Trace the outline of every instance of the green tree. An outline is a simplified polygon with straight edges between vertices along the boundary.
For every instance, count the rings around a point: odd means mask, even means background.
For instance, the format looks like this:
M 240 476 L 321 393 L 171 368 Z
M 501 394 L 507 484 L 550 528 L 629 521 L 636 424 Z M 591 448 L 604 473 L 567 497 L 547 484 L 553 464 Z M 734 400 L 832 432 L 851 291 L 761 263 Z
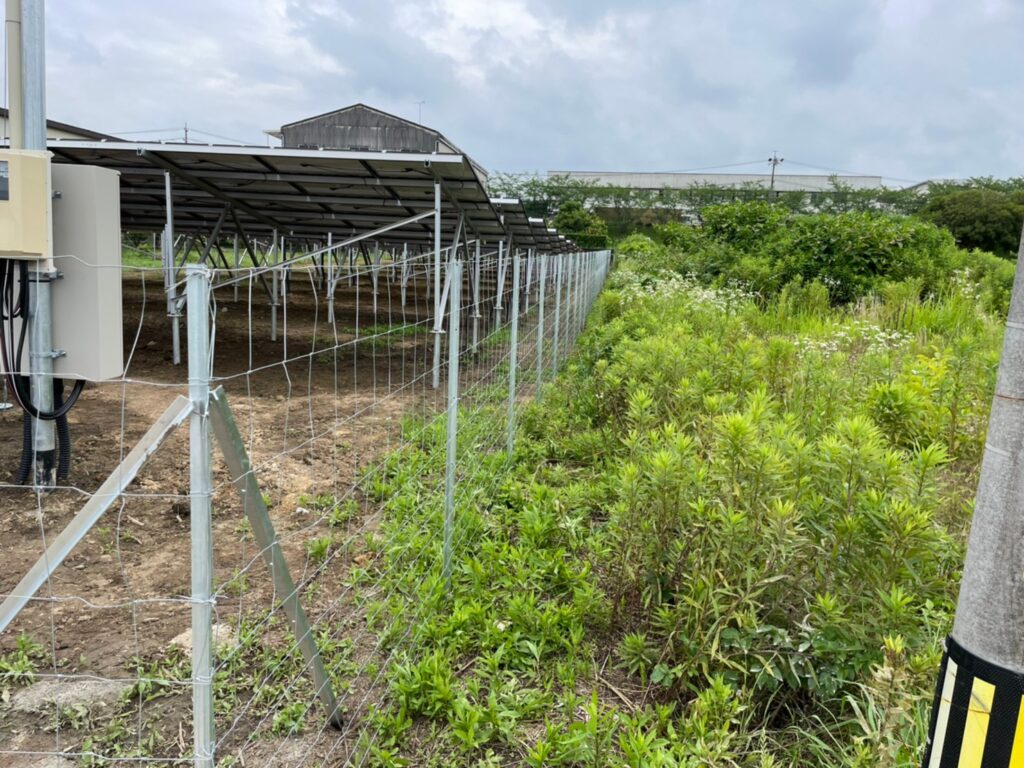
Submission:
M 492 196 L 521 200 L 526 211 L 529 216 L 549 219 L 568 202 L 577 202 L 582 204 L 591 199 L 601 187 L 595 182 L 571 177 L 567 175 L 558 175 L 543 177 L 537 175 L 504 173 L 498 172 L 490 175 L 488 182 L 489 190 Z
M 554 217 L 552 223 L 559 233 L 575 241 L 579 246 L 589 249 L 599 249 L 608 247 L 609 237 L 608 227 L 605 221 L 595 214 L 588 212 L 579 201 L 571 200 L 564 203 Z
M 1004 191 L 988 188 L 974 188 L 949 192 L 930 201 L 921 211 L 920 216 L 949 230 L 962 248 L 979 248 L 1011 259 L 1018 248 L 1024 214 L 1024 192 Z

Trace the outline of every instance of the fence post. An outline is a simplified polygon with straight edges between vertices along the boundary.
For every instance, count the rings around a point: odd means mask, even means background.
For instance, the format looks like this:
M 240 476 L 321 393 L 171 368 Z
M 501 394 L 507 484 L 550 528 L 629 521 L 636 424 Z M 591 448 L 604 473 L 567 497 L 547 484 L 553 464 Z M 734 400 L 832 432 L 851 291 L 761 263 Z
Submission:
M 509 458 L 511 458 L 514 446 L 515 424 L 515 409 L 517 390 L 518 329 L 519 317 L 520 279 L 520 258 L 518 252 L 513 256 L 513 276 L 511 306 L 509 383 L 508 413 L 507 424 L 507 451 Z
M 378 312 L 379 280 L 379 276 L 382 260 L 382 250 L 378 244 L 375 248 L 373 260 L 370 269 L 372 289 L 372 298 L 373 318 L 372 322 L 376 325 Z
M 408 249 L 408 243 L 403 243 L 402 261 L 400 277 L 400 302 L 401 308 L 405 309 L 407 302 L 407 289 L 410 272 Z
M 537 333 L 536 390 L 535 396 L 539 401 L 543 380 L 543 355 L 546 289 L 546 279 L 548 256 L 545 254 L 541 254 L 536 257 L 539 261 L 539 284 L 538 307 L 538 329 Z
M 277 259 L 277 250 L 279 246 L 279 240 L 276 228 L 273 232 L 273 243 L 266 256 L 268 264 L 271 268 L 271 291 L 272 295 L 271 304 L 271 341 L 277 341 L 278 333 L 277 334 L 278 311 L 279 277 L 278 270 L 274 265 Z M 275 261 L 270 261 L 272 257 Z
M 523 310 L 524 314 L 528 314 L 530 307 L 530 296 L 532 285 L 534 261 L 534 249 L 527 250 L 524 295 L 524 306 Z
M 434 318 L 435 322 L 432 379 L 431 387 L 437 390 L 440 381 L 441 341 L 442 334 L 440 321 L 441 303 L 441 228 L 442 224 L 441 215 L 441 190 L 440 183 L 436 182 L 434 186 L 435 199 L 434 218 L 433 288 Z M 458 243 L 453 243 L 452 257 L 456 256 L 454 250 Z
M 327 321 L 331 326 L 335 323 L 334 300 L 334 293 L 335 289 L 334 280 L 334 263 L 335 255 L 332 247 L 333 243 L 333 234 L 329 232 L 327 235 L 326 271 L 328 307 L 328 314 Z
M 578 299 L 576 307 L 575 332 L 576 336 L 578 336 L 582 328 L 587 298 L 588 284 L 587 285 L 586 263 L 585 254 L 578 254 L 577 289 L 578 295 Z
M 447 405 L 445 506 L 443 557 L 443 576 L 446 583 L 450 583 L 454 521 L 454 503 L 458 416 L 459 384 L 459 339 L 463 264 L 457 260 L 452 263 L 449 303 L 448 351 L 449 355 Z
M 239 237 L 236 232 L 233 239 L 233 262 L 236 274 L 240 271 L 241 261 L 239 246 Z M 233 301 L 238 303 L 239 297 L 239 283 L 235 282 L 233 289 Z M 236 275 L 232 275 L 234 278 Z
M 556 255 L 557 262 L 555 272 L 555 304 L 554 313 L 552 359 L 552 376 L 557 375 L 558 369 L 561 320 L 560 316 L 562 308 L 561 299 L 563 276 L 563 271 L 564 255 Z
M 176 287 L 177 273 L 173 219 L 173 207 L 172 184 L 171 176 L 169 171 L 164 171 L 165 191 L 166 223 L 164 230 L 163 243 L 164 284 L 168 315 L 171 319 L 173 364 L 178 366 L 181 362 L 180 347 L 180 314 L 176 300 Z M 183 255 L 183 263 L 187 262 L 187 249 Z
M 499 241 L 495 277 L 496 287 L 494 313 L 494 328 L 500 328 L 503 308 L 502 299 L 502 292 L 504 277 L 504 261 L 506 257 L 504 250 L 504 241 Z
M 186 288 L 189 395 L 192 405 L 189 448 L 190 462 L 191 586 L 193 717 L 195 765 L 199 768 L 214 768 L 214 725 L 212 659 L 212 574 L 213 562 L 211 497 L 212 493 L 211 450 L 208 413 L 211 369 L 209 325 L 210 303 L 210 272 L 205 266 L 193 265 L 188 267 Z
M 477 349 L 479 341 L 479 328 L 482 315 L 480 309 L 480 285 L 481 277 L 480 273 L 481 265 L 481 241 L 477 239 L 475 248 L 474 265 L 472 277 L 473 284 L 472 285 L 473 293 L 472 297 L 473 309 L 471 317 L 473 321 L 472 328 L 472 335 L 471 350 L 475 353 Z
M 578 253 L 570 255 L 570 262 L 567 292 L 568 296 L 567 300 L 568 304 L 566 327 L 566 346 L 571 347 L 576 336 L 578 320 L 580 297 L 580 257 Z

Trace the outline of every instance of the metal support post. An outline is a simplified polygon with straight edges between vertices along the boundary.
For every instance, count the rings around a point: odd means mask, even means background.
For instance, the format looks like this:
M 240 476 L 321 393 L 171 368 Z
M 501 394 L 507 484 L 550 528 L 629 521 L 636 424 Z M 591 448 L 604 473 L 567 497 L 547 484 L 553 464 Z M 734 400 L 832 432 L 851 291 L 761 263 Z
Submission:
M 335 254 L 332 249 L 333 239 L 333 233 L 327 233 L 327 251 L 324 256 L 327 260 L 326 265 L 327 294 L 328 306 L 327 320 L 332 326 L 335 322 L 334 291 L 335 291 L 334 272 Z
M 440 320 L 441 302 L 441 187 L 437 181 L 434 186 L 435 207 L 434 214 L 434 269 L 433 292 L 435 326 L 433 331 L 434 335 L 434 344 L 432 378 L 432 389 L 438 389 L 440 381 L 441 341 L 442 330 Z
M 407 304 L 407 292 L 410 273 L 410 268 L 407 243 L 403 243 L 402 260 L 400 278 L 400 306 L 404 309 Z
M 166 220 L 163 245 L 164 281 L 168 316 L 171 322 L 173 365 L 180 365 L 181 361 L 180 330 L 180 311 L 176 294 L 176 262 L 174 244 L 175 239 L 173 213 L 172 179 L 169 171 L 165 171 L 165 200 Z
M 32 150 L 45 150 L 47 134 L 46 120 L 45 71 L 45 8 L 44 0 L 21 0 L 21 73 L 22 77 L 21 112 L 24 148 Z
M 494 310 L 495 324 L 495 329 L 500 328 L 503 309 L 502 297 L 506 263 L 506 257 L 504 253 L 504 241 L 499 241 L 499 248 L 497 257 L 496 274 L 496 298 Z
M 450 583 L 452 568 L 452 554 L 454 526 L 454 506 L 459 390 L 459 338 L 462 282 L 462 263 L 456 260 L 452 265 L 449 299 L 449 335 L 448 346 L 449 358 L 448 369 L 446 457 L 445 503 L 443 558 L 443 576 L 446 583 Z
M 240 269 L 241 257 L 239 247 L 239 236 L 235 232 L 233 240 L 233 262 L 236 275 Z M 237 281 L 233 287 L 233 301 L 237 302 L 239 298 L 239 284 Z
M 587 263 L 587 257 L 583 253 L 574 255 L 575 288 L 576 300 L 574 304 L 573 331 L 573 340 L 577 337 L 581 331 L 586 311 L 586 303 L 588 299 L 590 287 L 588 278 Z
M 267 255 L 268 264 L 271 268 L 271 341 L 277 341 L 278 335 L 277 323 L 278 319 L 279 272 L 274 266 L 274 261 L 278 261 L 278 256 L 277 252 L 280 245 L 276 228 L 272 234 L 273 243 L 270 250 Z
M 211 369 L 210 346 L 210 272 L 204 266 L 193 265 L 188 267 L 186 280 L 189 394 L 192 405 L 189 448 L 190 462 L 191 586 L 193 714 L 195 765 L 201 768 L 213 768 L 215 739 L 213 698 L 212 633 L 213 600 L 212 489 L 211 448 L 209 428 L 209 400 Z
M 591 306 L 595 297 L 598 286 L 598 261 L 596 255 L 591 255 L 587 258 L 585 270 L 581 271 L 581 277 L 583 281 L 580 288 L 585 292 L 585 299 L 586 303 L 584 307 L 581 311 L 578 333 L 582 333 Z
M 378 311 L 379 278 L 382 256 L 382 252 L 379 246 L 375 247 L 373 261 L 371 267 L 373 323 L 375 324 L 377 319 Z
M 530 296 L 532 284 L 532 277 L 534 262 L 534 251 L 532 248 L 527 250 L 526 264 L 524 292 L 524 304 L 523 311 L 525 315 L 529 312 L 530 302 Z
M 571 255 L 572 263 L 572 278 L 569 282 L 569 293 L 573 299 L 568 303 L 572 319 L 572 324 L 569 328 L 569 341 L 570 345 L 580 334 L 580 330 L 583 326 L 583 307 L 584 303 L 582 287 L 583 276 L 584 272 L 583 266 L 585 255 L 577 252 Z
M 480 309 L 480 297 L 481 243 L 477 238 L 475 250 L 474 263 L 472 278 L 472 294 L 473 310 L 471 316 L 473 321 L 472 328 L 471 351 L 476 352 L 479 341 L 479 336 L 480 320 L 482 316 Z
M 277 272 L 280 272 L 279 285 L 280 290 L 279 303 L 282 308 L 283 320 L 283 330 L 282 339 L 283 343 L 282 354 L 282 360 L 288 360 L 287 294 L 289 281 L 289 275 L 290 265 L 287 265 L 287 257 L 285 236 L 281 236 L 280 245 L 278 252 L 278 261 L 280 265 Z
M 539 262 L 538 327 L 537 332 L 536 355 L 536 391 L 535 396 L 539 401 L 543 382 L 543 357 L 545 313 L 545 299 L 547 266 L 548 258 L 546 254 L 537 255 Z
M 513 267 L 511 309 L 510 334 L 508 409 L 507 426 L 507 453 L 510 459 L 513 453 L 515 433 L 515 409 L 517 397 L 518 328 L 519 320 L 520 278 L 520 258 L 518 252 L 513 257 Z
M 57 275 L 48 259 L 29 270 L 29 366 L 32 404 L 42 413 L 53 412 L 53 361 L 55 354 L 52 344 L 52 331 L 51 282 Z M 55 424 L 54 420 L 32 419 L 32 440 L 34 463 L 34 485 L 43 488 L 53 488 L 56 483 L 56 461 Z
M 21 126 L 19 126 L 25 150 L 46 150 L 44 0 L 22 0 L 20 11 L 21 27 Z M 41 412 L 53 412 L 53 363 L 51 283 L 57 274 L 52 261 L 52 254 L 48 253 L 44 260 L 32 265 L 29 271 L 29 367 L 32 404 Z M 33 419 L 34 482 L 38 487 L 51 488 L 55 485 L 55 422 L 51 420 Z M 18 90 L 14 84 L 12 93 Z

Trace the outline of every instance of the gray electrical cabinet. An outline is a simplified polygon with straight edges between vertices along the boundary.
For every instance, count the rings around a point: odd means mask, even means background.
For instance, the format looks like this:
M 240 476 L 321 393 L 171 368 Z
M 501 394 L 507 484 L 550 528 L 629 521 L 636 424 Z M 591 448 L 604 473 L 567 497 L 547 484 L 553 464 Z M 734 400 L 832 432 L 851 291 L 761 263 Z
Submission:
M 120 377 L 124 368 L 121 283 L 122 268 L 119 173 L 93 165 L 51 164 L 53 197 L 52 201 L 54 266 L 63 276 L 52 283 L 53 347 L 64 353 L 54 360 L 54 375 L 67 379 L 103 380 Z

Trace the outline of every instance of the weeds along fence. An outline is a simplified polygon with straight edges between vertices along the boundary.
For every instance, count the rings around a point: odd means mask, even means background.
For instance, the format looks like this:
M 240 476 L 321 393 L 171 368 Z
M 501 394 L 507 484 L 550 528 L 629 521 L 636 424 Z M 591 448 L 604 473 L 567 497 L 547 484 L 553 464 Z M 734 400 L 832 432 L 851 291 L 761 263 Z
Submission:
M 537 254 L 472 242 L 436 255 L 383 244 L 360 261 L 349 251 L 322 249 L 271 268 L 190 266 L 184 278 L 170 280 L 161 268 L 125 268 L 122 281 L 127 365 L 121 380 L 90 383 L 71 416 L 73 459 L 69 475 L 52 493 L 12 484 L 1 485 L 4 568 L 0 612 L 0 761 L 5 765 L 361 765 L 369 761 L 377 736 L 373 714 L 387 695 L 389 671 L 432 600 L 444 600 L 448 581 L 481 528 L 478 511 L 513 451 L 518 415 L 569 354 L 609 268 L 611 253 Z M 6 432 L 3 457 L 16 464 L 22 418 L 16 409 L 0 413 Z M 167 330 L 167 311 L 183 329 L 185 365 L 176 365 Z M 409 579 L 384 579 L 399 569 Z M 437 291 L 434 269 L 446 275 Z

